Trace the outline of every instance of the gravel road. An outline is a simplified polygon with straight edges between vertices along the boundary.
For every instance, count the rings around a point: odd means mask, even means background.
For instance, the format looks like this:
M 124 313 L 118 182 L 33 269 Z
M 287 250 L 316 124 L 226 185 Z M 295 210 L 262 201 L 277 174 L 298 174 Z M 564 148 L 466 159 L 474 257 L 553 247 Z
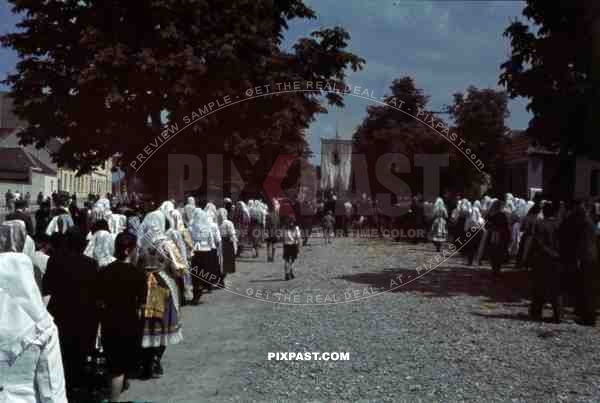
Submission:
M 281 258 L 274 263 L 266 263 L 264 249 L 258 259 L 240 258 L 238 272 L 231 276 L 230 291 L 219 290 L 205 297 L 205 304 L 195 307 L 184 307 L 184 343 L 168 348 L 164 358 L 165 376 L 157 381 L 133 381 L 123 400 L 163 402 L 384 402 L 577 402 L 600 401 L 600 348 L 597 329 L 578 326 L 568 313 L 563 324 L 538 323 L 527 320 L 527 274 L 507 268 L 500 279 L 492 279 L 489 267 L 473 268 L 464 265 L 461 258 L 451 257 L 430 273 L 414 270 L 437 256 L 431 244 L 412 245 L 382 240 L 356 239 L 335 239 L 332 245 L 327 246 L 314 237 L 302 251 L 296 270 L 296 279 L 284 282 Z M 267 359 L 268 352 L 349 352 L 349 361 L 279 361 Z

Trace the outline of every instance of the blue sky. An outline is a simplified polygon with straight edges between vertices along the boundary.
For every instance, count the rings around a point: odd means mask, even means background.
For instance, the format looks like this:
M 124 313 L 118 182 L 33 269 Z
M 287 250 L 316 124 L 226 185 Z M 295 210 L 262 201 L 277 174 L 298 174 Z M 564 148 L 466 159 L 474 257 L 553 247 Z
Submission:
M 385 95 L 393 79 L 406 75 L 414 77 L 417 85 L 430 96 L 430 108 L 439 110 L 452 101 L 452 93 L 465 90 L 470 84 L 482 88 L 496 88 L 501 64 L 509 55 L 509 43 L 501 34 L 513 18 L 520 17 L 525 2 L 514 0 L 503 1 L 459 0 L 305 0 L 306 4 L 317 12 L 319 19 L 310 21 L 292 21 L 284 44 L 287 48 L 298 39 L 321 27 L 342 26 L 351 33 L 350 50 L 367 60 L 364 70 L 348 75 L 348 83 L 374 92 L 377 97 Z M 341 138 L 349 138 L 365 116 L 369 100 L 348 96 L 345 109 L 330 108 L 330 114 L 320 115 L 309 131 L 309 142 L 315 155 L 314 161 L 318 164 L 320 151 L 320 139 L 334 137 L 337 123 Z M 526 99 L 511 100 L 508 126 L 515 129 L 525 128 L 531 116 L 525 109 Z M 17 20 L 11 13 L 7 1 L 0 1 L 0 34 L 12 31 Z M 0 48 L 0 76 L 4 76 L 15 67 L 16 55 L 10 50 Z

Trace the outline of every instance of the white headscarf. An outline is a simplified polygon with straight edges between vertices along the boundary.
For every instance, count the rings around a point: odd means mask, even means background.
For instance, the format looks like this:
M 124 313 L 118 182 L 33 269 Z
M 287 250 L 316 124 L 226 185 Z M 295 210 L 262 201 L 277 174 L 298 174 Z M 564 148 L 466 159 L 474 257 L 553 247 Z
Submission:
M 22 252 L 33 260 L 35 253 L 35 243 L 32 238 L 28 235 L 25 222 L 21 220 L 7 220 L 2 225 L 9 227 L 10 238 L 9 240 L 10 246 L 1 247 L 6 252 Z
M 143 250 L 153 247 L 158 247 L 161 241 L 167 238 L 165 233 L 166 223 L 166 219 L 163 213 L 158 209 L 147 214 L 143 221 L 140 229 L 141 235 L 138 239 L 138 246 Z
M 472 207 L 470 201 L 467 199 L 463 199 L 461 200 L 460 211 L 461 215 L 465 215 L 463 216 L 468 217 L 471 215 L 472 211 Z
M 433 214 L 434 216 L 443 214 L 444 210 L 447 213 L 444 201 L 443 200 L 441 197 L 438 197 L 435 202 L 434 206 L 433 207 Z
M 213 238 L 211 226 L 207 213 L 202 209 L 196 208 L 193 215 L 192 222 L 190 226 L 190 231 L 194 245 L 194 250 L 199 250 L 203 248 L 210 248 L 213 242 Z
M 115 236 L 109 232 L 104 230 L 98 230 L 93 236 L 85 250 L 84 254 L 96 260 L 99 267 L 104 267 L 110 264 L 116 260 L 114 257 L 114 248 Z
M 184 207 L 184 217 L 187 224 L 191 222 L 193 215 L 194 210 L 196 207 L 195 198 L 193 197 L 188 197 L 187 199 L 187 203 Z
M 38 286 L 35 279 L 33 265 L 30 259 L 22 253 L 0 253 L 0 314 L 0 360 L 12 362 L 18 358 L 31 344 L 45 345 L 52 334 L 57 335 L 57 331 L 52 318 L 46 309 Z M 50 369 L 62 372 L 62 363 L 59 356 L 60 367 Z M 29 371 L 35 371 L 35 367 L 31 367 Z M 66 398 L 60 400 L 66 401 Z
M 171 211 L 175 210 L 175 208 L 174 204 L 170 201 L 167 201 L 163 202 L 159 209 L 167 220 L 169 221 L 169 224 L 172 228 L 173 224 L 171 221 Z
M 217 209 L 215 205 L 213 203 L 209 202 L 208 202 L 205 207 L 204 211 L 209 215 L 209 218 L 212 214 L 213 219 L 215 219 L 217 214 Z
M 127 223 L 127 216 L 120 214 L 111 214 L 108 218 L 108 223 L 109 229 L 112 234 L 118 234 L 122 232 L 126 229 Z
M 58 215 L 52 218 L 46 229 L 46 235 L 50 236 L 55 233 L 60 231 L 62 222 L 62 234 L 65 234 L 70 227 L 74 226 L 73 220 L 71 216 L 68 212 L 63 213 L 65 214 Z
M 228 220 L 228 214 L 226 209 L 224 208 L 219 208 L 217 211 L 217 222 L 220 227 L 226 220 Z
M 485 222 L 478 207 L 473 207 L 472 210 L 471 214 L 466 221 L 465 224 L 464 231 L 469 232 L 474 229 L 478 229 L 482 227 L 485 223 Z
M 174 209 L 170 213 L 171 221 L 172 227 L 171 228 L 177 231 L 182 231 L 186 228 L 185 227 L 182 215 L 179 210 Z

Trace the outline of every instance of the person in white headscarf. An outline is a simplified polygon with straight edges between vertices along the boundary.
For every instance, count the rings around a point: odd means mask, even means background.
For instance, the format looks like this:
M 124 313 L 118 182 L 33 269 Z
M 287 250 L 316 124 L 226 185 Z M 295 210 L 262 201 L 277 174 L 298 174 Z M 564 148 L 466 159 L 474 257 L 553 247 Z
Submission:
M 441 250 L 441 244 L 447 241 L 448 232 L 447 227 L 448 213 L 442 198 L 438 197 L 434 205 L 432 215 L 433 213 L 432 234 L 432 240 L 438 252 Z
M 11 250 L 6 251 L 21 252 L 28 256 L 31 259 L 33 259 L 35 252 L 35 243 L 33 239 L 29 236 L 27 232 L 26 225 L 22 220 L 8 220 L 10 221 L 5 221 L 1 224 L 10 228 L 10 236 Z
M 44 305 L 40 291 L 35 282 L 31 260 L 22 253 L 0 253 L 0 345 L 0 365 L 1 381 L 0 398 L 7 402 L 32 402 L 67 403 L 66 388 L 57 327 Z
M 36 252 L 35 247 L 35 242 L 28 234 L 25 223 L 21 220 L 9 220 L 2 223 L 2 226 L 7 227 L 9 236 L 6 240 L 8 242 L 1 248 L 6 252 L 20 252 L 29 257 L 34 265 L 34 274 L 37 283 L 41 290 L 41 283 L 44 272 L 45 272 L 48 256 L 40 252 Z
M 466 219 L 464 228 L 466 244 L 464 246 L 465 254 L 467 258 L 468 265 L 473 265 L 476 256 L 482 241 L 485 230 L 485 222 L 478 207 L 472 207 L 470 216 Z M 479 261 L 475 261 L 475 265 L 479 265 Z
M 188 196 L 186 205 L 184 207 L 184 211 L 183 216 L 184 220 L 187 225 L 191 225 L 190 224 L 192 220 L 194 211 L 196 207 L 196 202 L 194 197 L 189 197 Z
M 481 203 L 481 212 L 483 217 L 486 218 L 487 218 L 487 216 L 489 209 L 491 206 L 493 200 L 487 195 L 485 195 L 482 200 Z
M 213 232 L 206 213 L 203 209 L 195 208 L 190 227 L 190 231 L 193 244 L 192 271 L 193 292 L 194 296 L 192 303 L 194 305 L 198 305 L 202 294 L 202 290 L 208 288 L 208 282 L 218 280 L 211 270 L 210 259 L 210 254 L 214 243 L 213 236 Z M 209 278 L 214 275 L 214 278 Z
M 238 257 L 241 253 L 244 245 L 249 243 L 250 219 L 251 221 L 250 212 L 244 201 L 238 201 L 234 210 L 233 221 L 239 235 L 238 240 L 239 238 Z
M 116 236 L 118 234 L 126 230 L 127 224 L 127 216 L 120 214 L 114 214 L 110 213 L 106 218 L 109 227 L 109 231 Z
M 178 281 L 185 302 L 191 302 L 193 298 L 193 287 L 191 274 L 188 268 L 188 264 L 191 257 L 192 242 L 189 232 L 185 227 L 181 213 L 177 210 L 173 210 L 170 212 L 172 225 L 174 226 L 166 232 L 168 239 L 172 242 L 174 246 L 173 250 L 176 254 L 174 260 L 181 275 Z
M 209 209 L 207 212 L 207 216 L 210 227 L 213 234 L 213 242 L 211 246 L 210 259 L 210 264 L 212 272 L 217 276 L 217 281 L 209 284 L 209 293 L 212 288 L 219 287 L 222 283 L 222 277 L 220 263 L 221 258 L 222 254 L 222 241 L 220 233 L 219 226 L 216 221 L 217 219 L 216 214 L 216 210 Z
M 175 254 L 173 243 L 169 241 L 165 232 L 166 224 L 166 218 L 162 211 L 156 210 L 147 214 L 142 224 L 139 260 L 140 266 L 146 271 L 148 292 L 143 316 L 144 326 L 142 341 L 144 368 L 144 376 L 159 377 L 163 374 L 161 359 L 167 346 L 177 344 L 183 340 L 180 317 L 180 295 L 176 280 L 179 274 L 174 258 Z
M 169 200 L 163 202 L 159 208 L 159 211 L 162 212 L 167 221 L 169 225 L 169 227 L 173 227 L 173 224 L 171 220 L 171 211 L 175 210 L 175 206 L 173 202 Z
M 65 210 L 65 212 L 54 216 L 51 220 L 46 229 L 46 235 L 51 236 L 55 233 L 65 234 L 69 228 L 75 225 L 73 220 L 69 212 Z
M 116 235 L 112 234 L 108 231 L 100 230 L 95 233 L 89 243 L 87 249 L 86 247 L 85 255 L 92 258 L 97 262 L 100 269 L 102 269 L 116 260 L 114 256 L 114 243 Z
M 224 282 L 227 275 L 235 272 L 235 258 L 237 253 L 238 241 L 233 223 L 228 218 L 228 214 L 226 208 L 220 208 L 218 211 L 217 221 L 221 237 L 222 251 L 222 286 L 225 286 Z

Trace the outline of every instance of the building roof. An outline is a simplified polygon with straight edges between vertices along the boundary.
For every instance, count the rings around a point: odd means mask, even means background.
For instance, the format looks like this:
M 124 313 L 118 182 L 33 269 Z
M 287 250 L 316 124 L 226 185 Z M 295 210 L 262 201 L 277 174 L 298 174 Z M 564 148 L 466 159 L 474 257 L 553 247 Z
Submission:
M 42 174 L 48 175 L 52 175 L 53 176 L 57 174 L 57 171 L 43 162 L 37 157 L 34 154 L 28 153 L 31 158 L 40 170 Z
M 531 155 L 556 155 L 558 151 L 540 146 L 532 139 L 528 136 L 525 130 L 513 130 L 510 135 L 509 142 L 507 146 L 505 161 L 508 162 L 526 161 Z
M 56 172 L 24 149 L 20 147 L 0 147 L 0 181 L 11 182 L 19 182 L 28 181 L 30 176 L 30 172 L 33 171 L 41 174 L 55 176 Z
M 9 128 L 20 127 L 25 126 L 16 116 L 13 111 L 13 100 L 9 97 L 7 92 L 0 92 L 0 128 Z

